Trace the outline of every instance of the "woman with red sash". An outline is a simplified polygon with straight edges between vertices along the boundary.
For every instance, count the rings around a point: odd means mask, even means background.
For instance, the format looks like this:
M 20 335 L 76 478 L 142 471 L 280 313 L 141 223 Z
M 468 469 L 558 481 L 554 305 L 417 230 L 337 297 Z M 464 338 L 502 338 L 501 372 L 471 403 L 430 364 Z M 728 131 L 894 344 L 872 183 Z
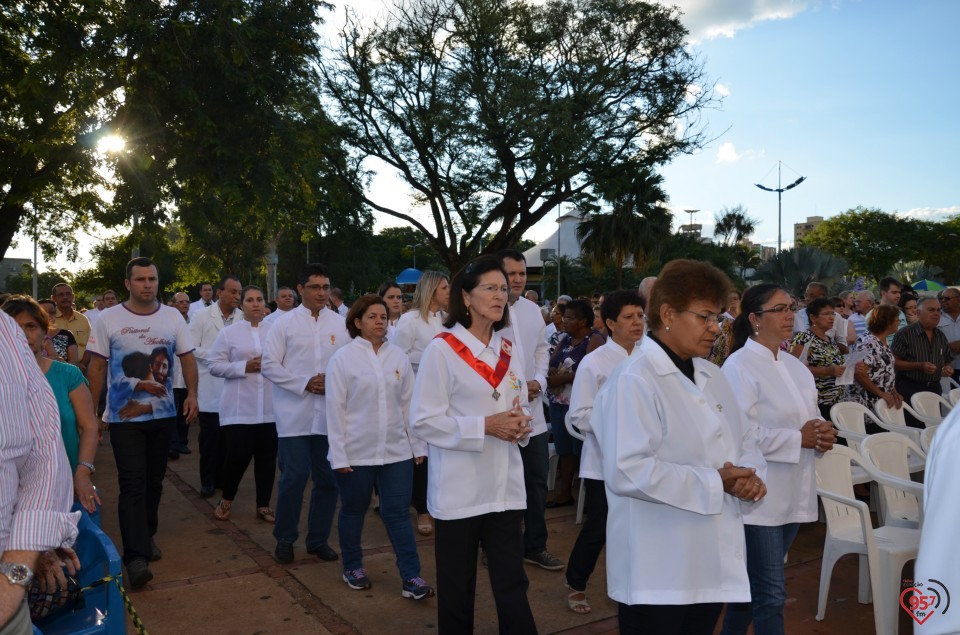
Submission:
M 537 630 L 526 594 L 529 581 L 524 571 L 521 523 L 526 505 L 522 459 L 517 445 L 526 444 L 530 428 L 522 360 L 512 355 L 512 343 L 497 333 L 507 324 L 508 283 L 498 260 L 488 255 L 472 261 L 453 278 L 446 327 L 425 349 L 419 365 L 411 407 L 411 422 L 415 435 L 427 443 L 429 473 L 427 499 L 429 511 L 435 520 L 435 554 L 437 565 L 438 633 L 473 633 L 473 621 L 479 546 L 486 550 L 491 585 L 500 623 L 499 633 L 533 634 Z

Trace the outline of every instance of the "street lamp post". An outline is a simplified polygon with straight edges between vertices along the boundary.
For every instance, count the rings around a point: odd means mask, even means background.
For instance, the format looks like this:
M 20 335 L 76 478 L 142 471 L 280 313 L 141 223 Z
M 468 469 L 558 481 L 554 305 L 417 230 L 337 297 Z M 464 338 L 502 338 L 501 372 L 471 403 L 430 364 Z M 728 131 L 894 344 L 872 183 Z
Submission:
M 775 189 L 766 187 L 759 184 L 754 185 L 763 191 L 778 192 L 778 242 L 777 253 L 781 253 L 782 235 L 782 193 L 795 187 L 802 183 L 807 178 L 801 175 L 797 180 L 785 187 L 781 187 L 781 170 L 782 162 L 778 160 L 778 187 Z
M 416 249 L 418 245 L 416 244 L 412 244 L 414 245 L 409 245 L 405 246 L 408 248 L 412 248 L 413 252 L 413 269 L 416 269 Z

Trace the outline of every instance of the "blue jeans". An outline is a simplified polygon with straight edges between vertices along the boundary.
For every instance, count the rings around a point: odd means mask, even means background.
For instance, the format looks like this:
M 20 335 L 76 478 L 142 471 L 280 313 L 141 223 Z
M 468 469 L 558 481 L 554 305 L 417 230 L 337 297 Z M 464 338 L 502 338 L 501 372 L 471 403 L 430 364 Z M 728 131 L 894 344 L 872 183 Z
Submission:
M 545 520 L 545 514 L 547 495 L 547 486 L 549 467 L 548 434 L 545 432 L 529 438 L 528 446 L 519 446 L 524 469 L 524 476 L 527 504 L 524 520 L 524 550 L 526 555 L 534 555 L 543 552 L 546 548 L 548 533 Z
M 574 455 L 579 458 L 581 454 L 582 446 L 582 442 L 570 435 L 565 426 L 565 417 L 569 409 L 569 405 L 551 403 L 549 406 L 549 415 L 555 449 L 558 455 Z
M 799 531 L 800 523 L 792 523 L 780 526 L 744 525 L 747 554 L 747 565 L 752 601 L 748 603 L 728 603 L 721 635 L 745 635 L 752 620 L 755 635 L 782 635 L 784 631 L 783 609 L 787 597 L 785 588 L 784 559 Z
M 275 523 L 273 534 L 278 542 L 294 544 L 299 536 L 298 526 L 303 502 L 303 494 L 309 476 L 314 481 L 310 499 L 306 544 L 307 550 L 313 550 L 327 544 L 331 529 L 338 496 L 338 491 L 331 467 L 327 458 L 329 448 L 327 435 L 306 435 L 278 438 L 278 460 L 280 472 Z
M 361 466 L 352 466 L 353 472 L 347 473 L 334 472 L 340 489 L 341 506 L 338 525 L 344 571 L 362 568 L 362 550 L 361 539 L 365 516 L 375 483 L 378 488 L 380 499 L 380 514 L 397 558 L 396 563 L 402 579 L 407 580 L 420 576 L 420 562 L 409 514 L 412 487 L 413 459 L 381 465 Z

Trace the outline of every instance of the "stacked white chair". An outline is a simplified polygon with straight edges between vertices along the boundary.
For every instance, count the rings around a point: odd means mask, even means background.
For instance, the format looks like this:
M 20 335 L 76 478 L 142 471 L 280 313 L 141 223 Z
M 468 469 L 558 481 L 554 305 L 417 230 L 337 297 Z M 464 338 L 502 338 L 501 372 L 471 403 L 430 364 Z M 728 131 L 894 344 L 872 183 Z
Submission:
M 911 398 L 910 403 L 913 409 L 922 415 L 936 421 L 938 425 L 952 408 L 952 404 L 936 393 L 924 391 L 913 394 Z
M 900 408 L 892 408 L 888 406 L 884 400 L 880 399 L 874 404 L 874 410 L 878 418 L 884 423 L 880 424 L 889 431 L 896 432 L 909 436 L 914 442 L 919 444 L 920 433 L 920 429 L 907 426 L 904 413 L 908 412 L 914 416 L 926 426 L 933 425 L 936 421 L 929 420 L 914 410 L 905 400 Z
M 956 406 L 960 401 L 960 388 L 951 388 L 948 393 L 948 400 L 952 406 Z
M 926 453 L 929 453 L 932 442 L 935 435 L 940 426 L 931 426 L 924 429 L 921 433 L 920 445 L 922 450 Z
M 865 423 L 869 420 L 885 431 L 903 434 L 919 445 L 921 433 L 919 429 L 907 427 L 901 416 L 899 424 L 883 420 L 861 404 L 854 402 L 840 402 L 831 408 L 831 419 L 840 432 L 840 436 L 847 438 L 849 447 L 858 452 L 863 439 L 867 437 Z M 854 483 L 860 483 L 870 481 L 859 467 L 854 467 Z M 917 472 L 923 469 L 924 462 L 914 457 L 910 464 L 910 472 Z
M 851 470 L 852 463 L 859 464 L 870 473 L 872 478 L 883 484 L 893 484 L 892 480 L 875 471 L 853 450 L 839 445 L 817 458 L 816 471 L 818 493 L 823 504 L 827 522 L 827 530 L 823 554 L 818 603 L 817 621 L 823 621 L 832 571 L 838 559 L 848 553 L 860 554 L 860 576 L 859 599 L 860 603 L 870 603 L 872 594 L 876 634 L 897 634 L 899 599 L 903 564 L 917 557 L 920 534 L 919 530 L 888 526 L 873 529 L 867 505 L 854 497 Z
M 580 481 L 577 508 L 575 524 L 580 524 L 582 523 L 585 500 L 585 489 L 582 477 Z M 569 434 L 582 442 L 585 440 L 585 435 L 572 425 L 568 411 L 565 417 L 565 426 Z

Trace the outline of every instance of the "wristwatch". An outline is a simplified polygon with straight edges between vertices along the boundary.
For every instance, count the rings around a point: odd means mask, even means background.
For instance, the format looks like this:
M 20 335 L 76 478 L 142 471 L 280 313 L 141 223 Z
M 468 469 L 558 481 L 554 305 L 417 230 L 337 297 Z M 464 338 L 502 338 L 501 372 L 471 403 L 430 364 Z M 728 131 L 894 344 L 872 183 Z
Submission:
M 89 462 L 79 461 L 78 460 L 78 465 L 86 467 L 89 471 L 92 476 L 96 471 L 95 465 Z
M 25 588 L 29 586 L 34 576 L 30 568 L 23 564 L 4 562 L 0 562 L 0 573 L 6 577 L 10 584 L 18 585 Z

